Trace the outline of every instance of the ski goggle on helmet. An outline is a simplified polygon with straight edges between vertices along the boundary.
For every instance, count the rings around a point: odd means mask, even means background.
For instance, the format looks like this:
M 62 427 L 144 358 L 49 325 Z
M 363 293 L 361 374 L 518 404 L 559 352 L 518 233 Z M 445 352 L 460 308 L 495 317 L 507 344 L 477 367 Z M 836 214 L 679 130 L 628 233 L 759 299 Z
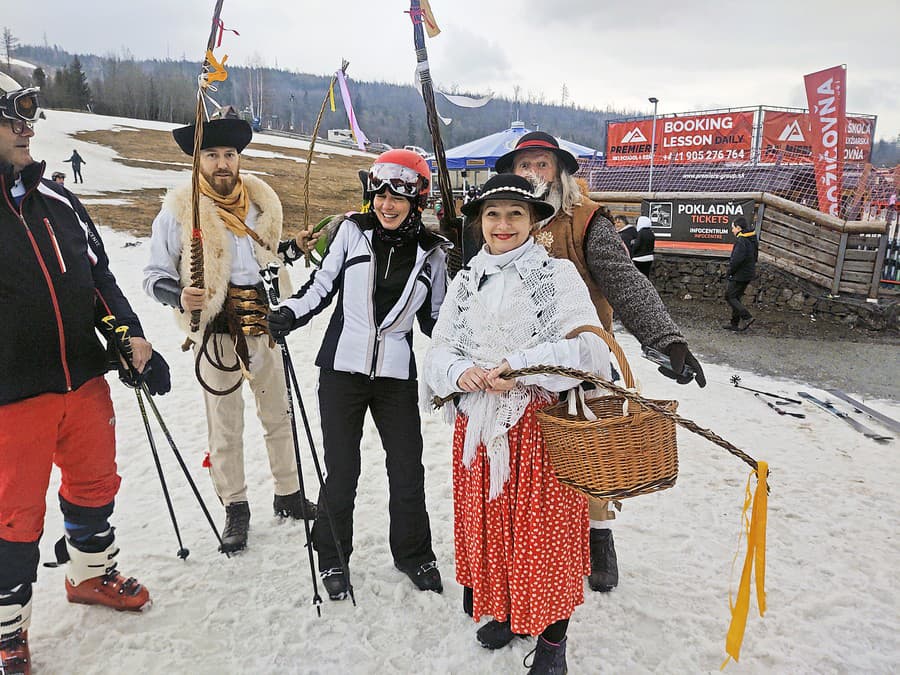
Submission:
M 41 114 L 37 96 L 39 89 L 35 87 L 27 88 L 22 88 L 17 82 L 7 75 L 0 73 L 0 117 L 7 120 L 18 120 L 28 122 L 35 122 Z
M 386 186 L 393 193 L 400 196 L 415 198 L 428 192 L 430 181 L 430 169 L 427 162 L 423 157 L 412 151 L 398 149 L 385 152 L 374 163 L 368 174 L 367 181 L 367 190 L 371 193 L 380 193 Z

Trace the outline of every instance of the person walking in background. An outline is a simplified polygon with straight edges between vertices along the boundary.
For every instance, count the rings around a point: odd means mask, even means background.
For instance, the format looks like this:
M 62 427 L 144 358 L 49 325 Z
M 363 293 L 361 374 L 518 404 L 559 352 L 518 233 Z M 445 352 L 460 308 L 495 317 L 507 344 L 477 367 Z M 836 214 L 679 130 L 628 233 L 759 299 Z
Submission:
M 82 164 L 86 164 L 86 162 L 77 151 L 77 149 L 73 149 L 73 152 L 70 158 L 64 161 L 67 163 L 71 163 L 73 172 L 74 180 L 75 183 L 84 183 L 82 176 L 81 171 Z
M 452 444 L 454 525 L 457 581 L 464 587 L 464 610 L 477 621 L 485 614 L 493 618 L 476 631 L 476 638 L 486 649 L 500 649 L 520 634 L 539 636 L 529 674 L 560 675 L 566 672 L 566 633 L 573 610 L 584 601 L 584 577 L 590 568 L 587 498 L 560 484 L 555 476 L 535 413 L 578 384 L 574 379 L 553 375 L 538 375 L 503 380 L 504 372 L 538 364 L 575 368 L 610 377 L 609 347 L 589 327 L 600 327 L 597 312 L 573 262 L 552 258 L 532 237 L 540 221 L 554 214 L 554 207 L 534 195 L 528 178 L 504 173 L 487 180 L 481 196 L 463 207 L 463 212 L 483 235 L 485 245 L 451 281 L 426 358 L 424 379 L 429 389 L 427 400 L 459 393 L 449 412 L 455 425 Z
M 423 333 L 430 336 L 446 288 L 446 239 L 423 226 L 421 215 L 427 201 L 431 173 L 426 159 L 411 150 L 395 149 L 378 156 L 368 174 L 367 189 L 371 210 L 342 217 L 320 266 L 296 295 L 286 299 L 267 318 L 276 339 L 306 324 L 336 299 L 337 303 L 315 362 L 320 369 L 318 392 L 326 470 L 325 498 L 321 495 L 313 536 L 323 583 L 331 600 L 344 600 L 350 591 L 346 570 L 341 566 L 335 538 L 348 562 L 353 551 L 353 516 L 361 465 L 361 442 L 366 411 L 370 411 L 384 447 L 389 490 L 389 541 L 394 564 L 420 590 L 442 593 L 443 587 L 434 552 L 425 496 L 423 453 L 412 330 L 416 318 Z
M 141 325 L 112 274 L 102 240 L 81 202 L 65 188 L 42 177 L 46 165 L 31 158 L 30 143 L 39 114 L 37 88 L 22 89 L 12 78 L 0 73 L 0 317 L 0 328 L 0 673 L 30 674 L 31 665 L 28 632 L 39 559 L 39 542 L 44 530 L 48 486 L 54 464 L 60 469 L 59 505 L 63 515 L 64 537 L 55 545 L 57 563 L 63 565 L 68 602 L 109 607 L 138 612 L 151 604 L 149 591 L 136 580 L 117 571 L 118 548 L 114 529 L 109 523 L 122 478 L 117 474 L 115 414 L 106 378 L 109 361 L 95 330 L 96 317 L 113 314 L 130 335 L 134 365 L 151 394 L 165 394 L 170 387 L 168 365 L 143 336 Z M 86 626 L 92 622 L 86 615 L 77 621 Z
M 527 177 L 544 185 L 543 199 L 554 206 L 553 213 L 542 220 L 534 238 L 547 249 L 551 257 L 567 259 L 574 263 L 587 287 L 603 327 L 611 332 L 613 309 L 618 318 L 643 346 L 649 346 L 668 355 L 677 373 L 687 364 L 697 372 L 697 384 L 702 387 L 707 383 L 700 364 L 688 348 L 687 341 L 671 318 L 653 285 L 635 267 L 605 208 L 590 199 L 573 176 L 580 167 L 574 155 L 560 147 L 556 138 L 542 130 L 523 134 L 513 150 L 498 158 L 495 169 L 501 173 L 508 172 Z M 605 593 L 618 585 L 619 573 L 611 526 L 616 518 L 608 500 L 590 499 L 591 574 L 587 579 L 592 590 Z
M 645 216 L 641 216 L 637 218 L 636 230 L 637 234 L 631 252 L 631 258 L 637 268 L 643 275 L 649 279 L 652 269 L 654 259 L 655 237 L 652 227 L 652 223 L 649 217 Z
M 755 319 L 742 303 L 742 298 L 748 285 L 755 275 L 758 252 L 758 241 L 755 232 L 744 217 L 738 217 L 732 225 L 732 233 L 736 238 L 736 242 L 733 247 L 727 273 L 728 282 L 725 297 L 732 311 L 730 323 L 723 326 L 726 330 L 739 331 L 747 330 Z
M 60 185 L 64 185 L 66 176 L 63 172 L 56 171 L 52 173 L 51 180 Z
M 247 379 L 256 402 L 256 411 L 264 430 L 269 465 L 274 484 L 273 509 L 276 517 L 313 520 L 316 506 L 301 496 L 291 431 L 283 364 L 279 349 L 271 342 L 265 318 L 269 306 L 260 280 L 260 268 L 276 261 L 282 229 L 282 206 L 274 190 L 256 176 L 240 174 L 240 154 L 252 138 L 252 127 L 227 105 L 203 125 L 203 140 L 200 152 L 200 227 L 202 232 L 204 289 L 191 286 L 191 182 L 169 191 L 152 226 L 149 261 L 144 271 L 143 290 L 161 303 L 173 307 L 177 323 L 193 341 L 197 377 L 204 389 L 209 451 L 208 462 L 212 483 L 227 512 L 220 550 L 225 553 L 240 551 L 247 546 L 250 515 L 244 466 L 244 416 L 243 379 Z M 174 140 L 186 155 L 193 155 L 195 125 L 173 129 Z M 190 311 L 201 310 L 199 332 L 191 333 L 189 326 Z M 289 290 L 289 280 L 282 269 L 281 287 Z
M 629 257 L 632 255 L 637 237 L 637 231 L 635 226 L 629 224 L 626 217 L 622 215 L 616 215 L 613 220 L 614 224 L 619 235 L 628 250 Z

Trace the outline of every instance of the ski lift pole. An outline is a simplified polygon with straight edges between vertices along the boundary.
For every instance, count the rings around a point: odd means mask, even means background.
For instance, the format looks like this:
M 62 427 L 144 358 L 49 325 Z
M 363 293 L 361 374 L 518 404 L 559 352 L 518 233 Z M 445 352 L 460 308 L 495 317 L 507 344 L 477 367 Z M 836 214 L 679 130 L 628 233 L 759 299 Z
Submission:
M 438 176 L 438 184 L 443 210 L 440 222 L 440 231 L 451 238 L 454 247 L 449 253 L 448 267 L 451 277 L 463 266 L 465 259 L 463 248 L 463 223 L 461 218 L 457 217 L 443 143 L 441 137 L 425 41 L 423 26 L 424 13 L 419 0 L 411 0 L 409 13 L 413 24 L 413 32 L 417 63 L 416 70 L 421 86 L 422 96 L 425 104 L 427 125 L 432 139 L 435 160 Z
M 303 227 L 304 231 L 309 232 L 309 193 L 310 173 L 313 163 L 313 154 L 319 128 L 324 116 L 326 106 L 332 95 L 333 89 L 337 81 L 337 71 L 332 77 L 328 88 L 325 95 L 312 132 L 307 158 L 306 171 L 304 179 L 303 197 L 304 209 L 304 223 Z M 304 253 L 306 267 L 310 267 L 311 253 L 308 248 Z M 345 74 L 350 62 L 343 58 L 340 71 Z
M 191 204 L 192 221 L 190 261 L 191 285 L 197 288 L 204 288 L 204 282 L 202 235 L 200 227 L 199 204 L 200 191 L 199 186 L 200 173 L 199 166 L 203 134 L 203 123 L 206 119 L 205 90 L 209 85 L 207 77 L 210 65 L 210 56 L 215 43 L 216 33 L 220 26 L 220 16 L 224 0 L 217 0 L 212 18 L 211 27 L 203 62 L 198 80 L 198 87 L 192 163 Z M 191 310 L 190 332 L 198 332 L 200 323 L 201 310 Z

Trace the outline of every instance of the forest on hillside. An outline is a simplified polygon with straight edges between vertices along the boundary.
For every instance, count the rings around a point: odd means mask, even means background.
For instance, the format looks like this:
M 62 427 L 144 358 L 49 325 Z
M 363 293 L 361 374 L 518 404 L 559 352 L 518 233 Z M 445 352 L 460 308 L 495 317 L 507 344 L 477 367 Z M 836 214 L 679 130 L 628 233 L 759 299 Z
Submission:
M 5 44 L 7 55 L 39 66 L 31 72 L 12 66 L 12 74 L 41 88 L 45 107 L 87 110 L 100 114 L 182 123 L 193 121 L 198 63 L 185 60 L 138 60 L 127 54 L 102 56 L 71 53 L 57 46 L 18 45 L 10 35 L 13 45 Z M 553 105 L 531 95 L 517 101 L 497 97 L 483 107 L 471 110 L 457 107 L 436 95 L 440 115 L 453 119 L 451 125 L 441 127 L 444 146 L 449 148 L 505 129 L 518 118 L 530 129 L 543 129 L 569 140 L 604 151 L 607 121 L 636 116 L 640 111 L 584 108 L 573 105 Z M 249 118 L 257 118 L 263 128 L 311 134 L 331 77 L 260 66 L 228 67 L 229 76 L 213 97 L 222 105 L 232 104 Z M 352 63 L 350 69 L 350 93 L 357 118 L 369 140 L 394 146 L 415 145 L 432 149 L 420 93 L 413 86 L 352 80 Z M 882 139 L 873 144 L 872 163 L 876 166 L 893 166 L 900 163 L 900 136 L 892 139 Z M 337 112 L 327 107 L 318 135 L 324 138 L 330 128 L 347 128 L 347 119 L 336 86 Z M 468 92 L 451 90 L 446 93 L 463 94 Z
M 59 47 L 23 45 L 15 47 L 14 57 L 40 67 L 33 73 L 16 72 L 42 87 L 42 97 L 47 107 L 89 109 L 96 113 L 172 122 L 190 122 L 194 115 L 196 78 L 199 64 L 184 60 L 138 60 L 126 55 L 72 54 Z M 499 97 L 477 110 L 455 107 L 438 95 L 437 104 L 441 115 L 452 119 L 451 125 L 441 127 L 445 147 L 451 147 L 507 128 L 518 117 L 530 129 L 541 128 L 588 147 L 604 148 L 606 121 L 635 115 L 635 111 L 590 109 L 569 105 L 551 105 L 540 100 L 524 99 L 517 102 Z M 310 134 L 331 78 L 261 66 L 241 67 L 228 67 L 229 76 L 213 97 L 221 104 L 231 104 L 261 121 L 262 127 Z M 410 144 L 431 148 L 421 96 L 414 86 L 352 80 L 352 63 L 349 70 L 351 99 L 360 125 L 371 141 L 398 146 Z M 347 120 L 336 87 L 337 112 L 327 108 L 319 133 L 323 138 L 328 128 L 346 128 Z

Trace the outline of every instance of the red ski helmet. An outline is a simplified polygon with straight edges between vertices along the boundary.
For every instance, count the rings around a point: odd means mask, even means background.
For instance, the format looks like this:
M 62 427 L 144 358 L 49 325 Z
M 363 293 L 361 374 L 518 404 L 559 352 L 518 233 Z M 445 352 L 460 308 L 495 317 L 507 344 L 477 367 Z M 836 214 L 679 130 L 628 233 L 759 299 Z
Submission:
M 431 172 L 428 163 L 422 156 L 415 152 L 403 149 L 394 149 L 381 154 L 375 161 L 368 174 L 367 183 L 367 189 L 370 194 L 376 193 L 387 187 L 392 193 L 409 198 L 414 204 L 423 202 L 428 193 L 431 180 Z

